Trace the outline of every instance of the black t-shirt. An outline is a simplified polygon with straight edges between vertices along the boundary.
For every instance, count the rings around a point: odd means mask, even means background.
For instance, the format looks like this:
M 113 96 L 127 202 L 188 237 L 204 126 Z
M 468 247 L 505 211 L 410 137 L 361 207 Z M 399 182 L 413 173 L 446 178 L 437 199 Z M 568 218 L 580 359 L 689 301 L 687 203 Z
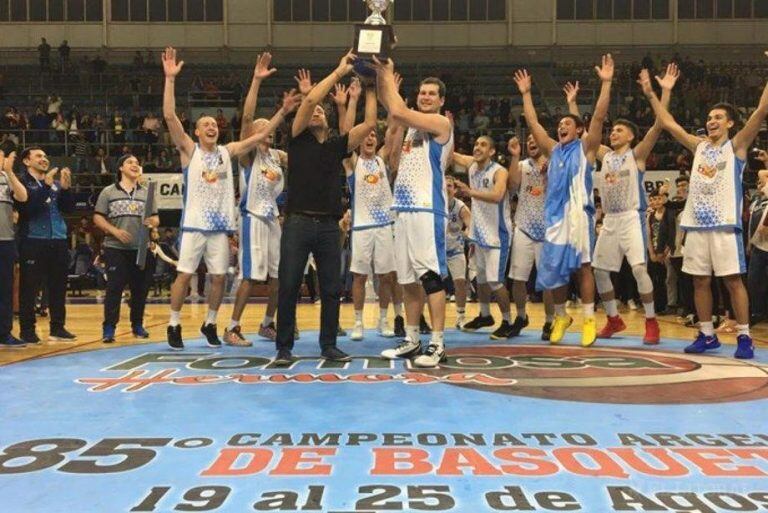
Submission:
M 343 168 L 342 161 L 351 154 L 347 151 L 348 135 L 329 137 L 324 143 L 320 143 L 310 130 L 307 129 L 296 137 L 289 140 L 288 147 L 288 176 L 287 181 L 288 195 L 286 209 L 287 214 L 299 212 L 332 215 L 342 217 L 342 189 L 340 177 Z

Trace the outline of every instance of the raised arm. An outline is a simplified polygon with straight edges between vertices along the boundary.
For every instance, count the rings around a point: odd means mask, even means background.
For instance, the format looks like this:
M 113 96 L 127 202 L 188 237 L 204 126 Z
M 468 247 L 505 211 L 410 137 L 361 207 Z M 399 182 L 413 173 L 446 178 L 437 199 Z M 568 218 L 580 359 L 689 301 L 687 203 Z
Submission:
M 347 95 L 349 100 L 344 121 L 344 131 L 340 132 L 343 134 L 348 133 L 355 124 L 357 111 L 357 107 L 362 91 L 361 85 L 359 80 L 357 77 L 353 77 L 349 87 L 347 90 Z
M 575 83 L 567 82 L 563 89 L 566 99 L 568 109 L 569 113 L 577 117 L 581 117 L 577 100 L 579 89 L 579 81 L 575 81 Z
M 396 175 L 402 150 L 402 144 L 405 134 L 405 130 L 403 126 L 395 121 L 393 117 L 388 114 L 386 125 L 385 139 L 384 144 L 379 151 L 379 156 L 384 159 L 388 166 L 390 171 L 390 180 L 393 180 Z M 402 83 L 402 77 L 397 73 L 395 73 L 395 81 L 398 94 Z M 380 86 L 377 80 L 377 95 L 380 103 L 383 103 Z
M 456 152 L 453 152 L 452 157 L 453 162 L 458 165 L 462 167 L 468 168 L 474 161 L 473 157 Z
M 316 106 L 324 100 L 336 83 L 352 71 L 352 62 L 355 58 L 354 54 L 350 51 L 342 57 L 337 68 L 309 91 L 303 99 L 294 119 L 292 127 L 292 135 L 295 137 L 302 133 L 308 126 Z
M 644 88 L 643 91 L 653 110 L 659 123 L 661 123 L 662 128 L 669 132 L 677 141 L 693 153 L 695 153 L 697 147 L 702 139 L 689 133 L 677 123 L 673 116 L 669 112 L 667 108 L 660 101 L 652 89 L 653 88 Z M 661 81 L 661 77 L 656 77 L 657 82 Z
M 521 147 L 520 143 L 517 137 L 513 137 L 509 139 L 507 148 L 511 158 L 508 169 L 508 180 L 507 187 L 509 191 L 513 191 L 519 188 L 522 178 L 522 173 L 520 165 Z
M 376 92 L 374 87 L 367 87 L 365 95 L 365 115 L 363 123 L 354 126 L 350 131 L 348 137 L 348 144 L 347 149 L 351 152 L 358 148 L 372 130 L 376 129 L 377 113 L 377 101 Z
M 635 157 L 639 164 L 641 169 L 645 169 L 645 161 L 648 157 L 653 149 L 663 129 L 661 123 L 657 117 L 653 125 L 646 134 L 646 135 L 636 146 L 634 150 Z M 676 63 L 670 63 L 667 67 L 665 75 L 659 82 L 662 88 L 662 94 L 661 103 L 665 110 L 669 108 L 671 97 L 671 92 L 675 84 L 679 77 L 679 71 Z M 646 89 L 651 87 L 651 83 L 649 74 L 647 70 L 643 69 L 640 74 L 638 81 L 646 96 Z
M 347 116 L 348 110 L 347 106 L 348 96 L 348 90 L 346 86 L 340 83 L 335 83 L 333 91 L 330 95 L 336 107 L 339 125 L 338 129 L 340 134 L 344 135 L 349 132 L 349 131 L 354 124 L 354 119 L 351 125 L 347 125 Z
M 550 138 L 546 131 L 538 121 L 531 93 L 532 82 L 531 77 L 526 69 L 516 71 L 513 78 L 517 85 L 523 100 L 523 110 L 526 123 L 538 146 L 545 155 L 549 156 L 552 152 L 557 142 Z
M 190 160 L 194 149 L 194 142 L 189 135 L 185 133 L 182 125 L 176 113 L 175 94 L 175 80 L 184 65 L 184 61 L 177 62 L 176 51 L 173 47 L 167 47 L 162 54 L 162 62 L 165 76 L 165 80 L 163 98 L 163 115 L 168 128 L 171 139 L 176 147 L 180 152 L 182 167 L 186 167 Z
M 271 60 L 272 57 L 270 53 L 263 53 L 258 56 L 250 87 L 245 99 L 241 124 L 241 132 L 240 139 L 243 140 L 250 136 L 253 130 L 253 124 L 258 98 L 258 93 L 262 82 L 277 71 L 275 68 L 270 68 Z
M 238 157 L 246 154 L 256 149 L 259 143 L 265 140 L 284 120 L 287 115 L 295 109 L 300 99 L 300 95 L 294 90 L 284 93 L 282 105 L 270 120 L 268 124 L 262 128 L 256 130 L 247 138 L 240 141 L 228 143 L 226 146 L 230 154 L 234 157 Z
M 757 135 L 763 122 L 768 115 L 768 81 L 764 88 L 757 107 L 753 112 L 741 130 L 733 137 L 733 146 L 737 157 L 743 160 L 746 159 L 747 151 Z M 768 50 L 766 54 L 768 57 Z
M 607 115 L 610 103 L 611 88 L 614 72 L 614 63 L 611 54 L 603 55 L 601 66 L 596 66 L 595 69 L 601 81 L 601 87 L 599 95 L 587 133 L 583 140 L 584 149 L 589 158 L 590 155 L 596 156 L 601 143 L 603 130 L 603 125 Z

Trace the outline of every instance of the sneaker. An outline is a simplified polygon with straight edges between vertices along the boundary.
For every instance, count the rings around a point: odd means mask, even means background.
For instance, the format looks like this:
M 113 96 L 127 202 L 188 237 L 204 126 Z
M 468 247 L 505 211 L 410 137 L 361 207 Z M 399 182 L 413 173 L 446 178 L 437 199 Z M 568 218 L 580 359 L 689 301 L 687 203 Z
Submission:
M 0 342 L 0 346 L 4 347 L 15 348 L 19 348 L 26 347 L 27 343 L 22 340 L 18 339 L 9 333 L 6 339 Z
M 49 340 L 67 342 L 73 342 L 77 340 L 77 337 L 73 334 L 69 332 L 63 327 L 57 328 L 52 328 L 49 334 Z
M 321 359 L 328 360 L 338 362 L 349 362 L 353 359 L 350 356 L 335 346 L 332 346 L 322 350 L 321 355 Z
M 35 313 L 37 316 L 45 318 L 48 314 L 47 309 L 39 306 L 35 308 Z
M 582 347 L 589 347 L 595 342 L 597 338 L 596 321 L 594 317 L 589 317 L 584 319 L 583 323 L 582 332 L 582 336 L 581 343 Z
M 563 316 L 557 316 L 556 314 L 549 340 L 551 344 L 556 344 L 560 342 L 563 338 L 566 330 L 571 325 L 573 321 L 572 317 L 567 315 Z
M 276 329 L 273 322 L 266 326 L 260 325 L 258 332 L 259 336 L 272 341 L 276 341 Z
M 603 339 L 611 338 L 615 334 L 620 332 L 626 329 L 626 325 L 620 316 L 616 315 L 617 316 L 608 316 L 605 326 L 601 329 L 597 335 L 598 338 L 605 338 Z
M 420 317 L 419 330 L 420 334 L 429 334 L 433 333 L 431 328 L 427 322 L 423 313 Z
M 394 319 L 394 336 L 403 338 L 406 336 L 404 320 L 403 316 L 397 315 Z
M 542 329 L 541 340 L 545 341 L 549 341 L 551 336 L 553 326 L 553 322 L 545 322 Z
M 277 355 L 273 363 L 278 366 L 287 366 L 291 364 L 297 360 L 292 354 L 290 350 L 284 349 L 278 351 Z
M 224 341 L 227 345 L 239 347 L 247 347 L 252 346 L 252 343 L 245 338 L 241 333 L 241 328 L 239 325 L 232 329 L 225 329 L 224 336 Z
M 633 299 L 629 299 L 627 302 L 627 308 L 628 306 L 629 310 L 634 311 L 638 309 L 638 305 L 637 304 Z
M 442 362 L 446 361 L 445 351 L 443 347 L 436 344 L 429 344 L 425 352 L 414 359 L 413 362 L 416 367 L 427 368 L 433 368 L 438 366 Z
M 115 326 L 103 326 L 102 335 L 102 343 L 113 343 L 115 340 L 115 330 L 116 332 Z
M 362 323 L 358 323 L 356 322 L 351 332 L 351 337 L 350 335 L 351 340 L 355 341 L 359 341 L 363 340 L 363 325 Z
M 660 340 L 660 328 L 658 322 L 656 318 L 651 318 L 645 320 L 645 334 L 643 340 L 643 344 L 648 345 L 655 345 L 659 344 Z
M 469 332 L 473 332 L 485 327 L 493 326 L 496 323 L 491 315 L 485 316 L 479 315 L 463 325 L 462 331 Z
M 170 349 L 179 351 L 184 349 L 184 346 L 182 338 L 182 334 L 181 325 L 173 326 L 168 325 L 167 330 L 167 342 Z
M 132 332 L 135 337 L 138 338 L 144 339 L 149 338 L 149 334 L 146 330 L 142 325 L 133 325 L 132 328 Z
M 466 319 L 464 314 L 459 314 L 457 315 L 456 328 L 459 330 L 463 330 L 463 328 L 466 323 Z
M 499 327 L 491 333 L 490 338 L 496 340 L 501 340 L 509 338 L 509 334 L 511 330 L 511 326 L 509 322 L 505 320 L 503 320 Z
M 750 359 L 754 358 L 754 347 L 752 339 L 749 335 L 739 335 L 737 338 L 737 348 L 735 352 L 734 357 L 738 359 Z
M 382 318 L 379 322 L 378 331 L 379 335 L 386 338 L 391 338 L 395 336 L 395 333 L 389 325 L 387 318 Z
M 684 352 L 690 354 L 700 354 L 710 350 L 718 349 L 721 345 L 716 335 L 712 336 L 706 336 L 700 331 L 695 341 L 684 349 Z
M 684 325 L 687 327 L 695 327 L 698 321 L 697 320 L 695 315 L 693 314 L 688 314 L 684 319 Z
M 27 345 L 37 344 L 41 342 L 41 340 L 36 334 L 35 330 L 30 330 L 28 331 L 22 331 L 20 334 L 20 339 L 24 341 Z
M 513 337 L 519 336 L 522 330 L 529 325 L 529 320 L 527 314 L 525 318 L 517 317 L 515 319 L 511 326 L 508 334 L 508 338 Z
M 216 348 L 217 347 L 221 347 L 221 341 L 217 334 L 217 325 L 204 323 L 200 329 L 200 333 L 206 337 L 208 346 Z
M 419 341 L 412 341 L 406 337 L 394 348 L 385 350 L 380 353 L 382 357 L 387 359 L 406 358 L 410 358 L 419 354 L 420 352 L 421 345 Z

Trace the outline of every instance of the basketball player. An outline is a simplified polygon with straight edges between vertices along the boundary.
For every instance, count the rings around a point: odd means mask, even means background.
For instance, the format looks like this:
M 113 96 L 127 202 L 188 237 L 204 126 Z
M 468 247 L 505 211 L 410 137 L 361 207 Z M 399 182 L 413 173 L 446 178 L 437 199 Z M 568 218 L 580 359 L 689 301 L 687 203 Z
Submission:
M 276 199 L 282 191 L 284 183 L 283 169 L 287 164 L 287 156 L 285 152 L 271 148 L 275 134 L 271 131 L 254 151 L 239 158 L 240 194 L 240 250 L 238 254 L 241 282 L 236 293 L 231 321 L 224 335 L 225 344 L 236 346 L 249 346 L 253 344 L 241 334 L 240 320 L 255 282 L 268 280 L 268 300 L 265 315 L 259 326 L 258 335 L 273 342 L 276 337 L 274 319 L 277 306 L 278 276 L 281 230 Z M 240 137 L 241 141 L 266 127 L 270 121 L 264 119 L 254 120 L 259 89 L 262 82 L 277 70 L 270 67 L 271 54 L 265 53 L 258 57 L 251 84 L 244 103 Z
M 568 114 L 559 121 L 557 132 L 558 140 L 551 139 L 538 121 L 531 93 L 531 78 L 526 70 L 518 70 L 514 77 L 523 99 L 524 115 L 538 147 L 549 159 L 545 205 L 546 232 L 537 277 L 537 288 L 554 290 L 555 318 L 549 343 L 559 343 L 573 320 L 564 312 L 571 274 L 577 272 L 584 317 L 581 342 L 586 348 L 594 343 L 597 333 L 594 314 L 594 278 L 590 266 L 594 232 L 594 206 L 591 176 L 600 144 L 602 126 L 607 114 L 614 71 L 613 59 L 609 53 L 602 57 L 602 65 L 595 68 L 601 83 L 600 94 L 596 104 L 588 133 L 583 139 L 584 123 L 579 117 Z
M 393 210 L 397 212 L 395 222 L 396 262 L 398 281 L 403 285 L 406 305 L 406 337 L 397 347 L 381 353 L 385 358 L 414 357 L 414 365 L 421 367 L 435 367 L 445 358 L 444 337 L 446 295 L 442 278 L 447 274 L 445 237 L 446 233 L 447 203 L 444 180 L 444 173 L 453 150 L 453 128 L 448 118 L 439 113 L 445 102 L 445 84 L 437 78 L 427 78 L 421 82 L 417 100 L 417 110 L 409 109 L 397 91 L 393 61 L 377 62 L 376 68 L 382 96 L 381 101 L 394 121 L 408 129 L 399 152 L 399 165 L 395 182 Z M 432 338 L 424 353 L 420 355 L 419 320 L 423 305 L 419 282 L 426 293 L 433 327 Z
M 200 330 L 210 347 L 221 347 L 216 328 L 216 316 L 223 296 L 226 273 L 229 265 L 229 246 L 228 235 L 235 231 L 235 200 L 232 170 L 232 159 L 253 151 L 275 128 L 295 105 L 299 97 L 292 94 L 285 95 L 282 107 L 262 130 L 257 131 L 246 140 L 217 146 L 219 131 L 215 118 L 203 115 L 196 123 L 195 134 L 198 138 L 197 144 L 185 132 L 175 110 L 175 79 L 183 67 L 183 61 L 177 62 L 175 49 L 168 47 L 162 55 L 165 80 L 163 111 L 172 141 L 179 151 L 184 172 L 184 202 L 181 224 L 181 237 L 179 254 L 178 275 L 171 289 L 171 316 L 167 331 L 169 347 L 174 350 L 184 349 L 180 323 L 180 313 L 189 283 L 203 257 L 211 278 L 211 290 L 209 294 L 209 312 Z
M 526 140 L 527 159 L 520 161 L 521 147 L 519 140 L 515 136 L 508 141 L 508 150 L 510 154 L 509 177 L 508 186 L 510 194 L 517 193 L 518 201 L 514 219 L 515 223 L 509 276 L 513 281 L 512 293 L 516 308 L 516 316 L 510 335 L 515 336 L 529 324 L 526 308 L 527 298 L 527 285 L 534 263 L 539 268 L 541 251 L 546 228 L 544 216 L 544 205 L 547 186 L 547 159 L 539 149 L 533 136 L 529 134 Z M 554 309 L 551 290 L 544 290 L 543 295 L 545 310 L 545 322 L 542 329 L 542 340 L 548 341 L 551 334 L 554 317 Z
M 456 179 L 452 176 L 446 176 L 446 190 L 448 198 L 448 221 L 446 245 L 447 266 L 454 285 L 456 310 L 456 329 L 463 329 L 465 322 L 465 313 L 467 294 L 467 262 L 465 252 L 465 237 L 469 236 L 468 230 L 471 224 L 471 212 L 464 202 L 456 198 Z
M 720 102 L 712 107 L 707 118 L 705 137 L 690 134 L 679 125 L 649 87 L 644 87 L 644 91 L 663 127 L 679 142 L 694 154 L 688 199 L 682 214 L 680 226 L 686 233 L 683 261 L 683 272 L 693 275 L 695 304 L 700 324 L 700 331 L 695 341 L 684 349 L 686 353 L 701 353 L 721 347 L 711 320 L 712 313 L 711 274 L 722 278 L 729 292 L 737 324 L 737 347 L 734 357 L 742 359 L 754 358 L 754 348 L 749 329 L 749 313 L 748 296 L 740 275 L 746 272 L 742 231 L 742 176 L 748 151 L 768 113 L 768 82 L 757 106 L 742 129 L 731 136 L 738 122 L 737 113 L 732 105 Z
M 484 327 L 493 326 L 495 322 L 490 312 L 490 296 L 494 296 L 502 314 L 502 323 L 491 335 L 492 339 L 505 339 L 511 336 L 511 324 L 509 295 L 505 285 L 512 231 L 510 205 L 507 195 L 508 171 L 492 159 L 496 153 L 494 140 L 487 136 L 481 136 L 476 139 L 472 157 L 453 152 L 453 161 L 468 169 L 469 185 L 459 181 L 454 181 L 458 192 L 472 200 L 472 221 L 469 233 L 474 250 L 480 308 L 480 313 L 476 318 L 466 323 L 462 329 L 471 332 Z

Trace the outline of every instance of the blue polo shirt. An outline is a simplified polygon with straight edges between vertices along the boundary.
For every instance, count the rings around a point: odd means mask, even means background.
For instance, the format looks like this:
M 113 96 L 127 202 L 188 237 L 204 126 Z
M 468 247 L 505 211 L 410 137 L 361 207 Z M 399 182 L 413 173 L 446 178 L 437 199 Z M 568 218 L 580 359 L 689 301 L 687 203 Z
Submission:
M 56 181 L 50 186 L 26 172 L 19 178 L 28 191 L 28 201 L 24 203 L 14 203 L 19 213 L 18 233 L 20 239 L 53 240 L 67 240 L 67 224 L 62 214 L 74 212 L 75 200 L 72 190 L 63 190 L 59 181 Z

